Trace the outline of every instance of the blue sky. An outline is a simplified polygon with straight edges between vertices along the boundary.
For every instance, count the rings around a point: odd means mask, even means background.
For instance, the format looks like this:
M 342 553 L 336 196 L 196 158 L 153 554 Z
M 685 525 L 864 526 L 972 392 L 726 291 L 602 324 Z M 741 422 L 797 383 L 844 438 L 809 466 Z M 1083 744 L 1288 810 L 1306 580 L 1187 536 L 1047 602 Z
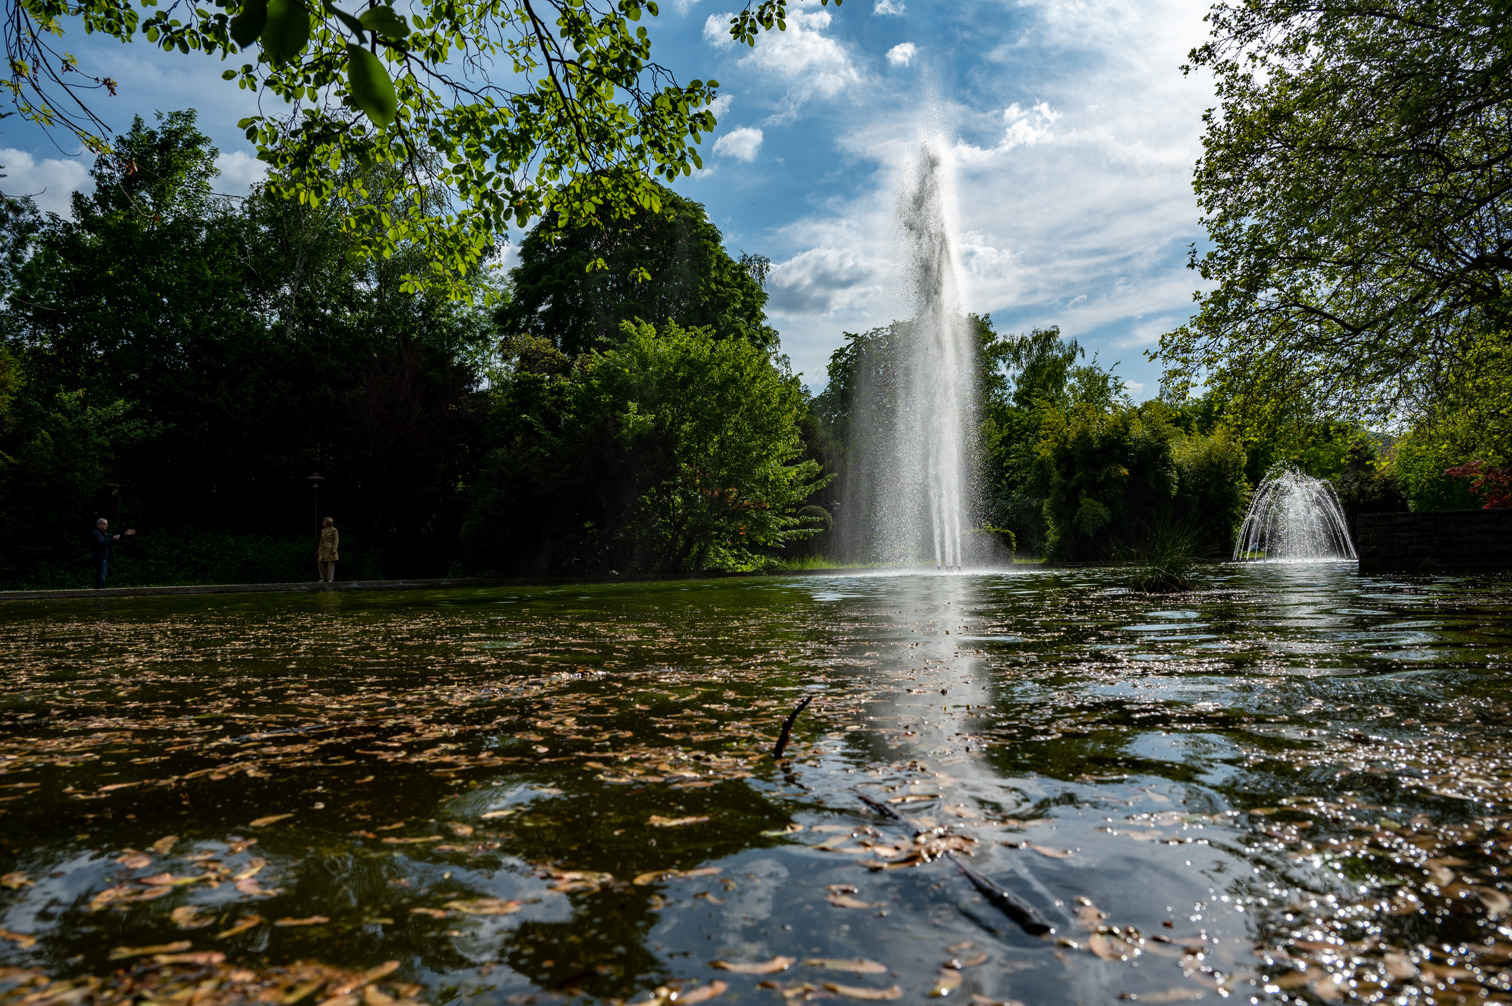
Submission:
M 908 313 L 898 294 L 899 239 L 894 211 L 903 172 L 927 135 L 948 147 L 956 171 L 957 241 L 968 310 L 990 313 L 1001 332 L 1055 324 L 1107 364 L 1116 361 L 1136 399 L 1155 394 L 1160 372 L 1142 353 L 1189 316 L 1199 278 L 1185 267 L 1187 246 L 1203 239 L 1189 177 L 1200 149 L 1201 111 L 1213 104 L 1211 81 L 1179 72 L 1189 49 L 1204 39 L 1202 0 L 991 0 L 848 0 L 842 7 L 795 4 L 786 32 L 767 35 L 754 49 L 731 43 L 723 28 L 734 5 L 727 0 L 665 0 L 653 27 L 657 58 L 680 76 L 720 80 L 719 127 L 703 147 L 705 170 L 679 183 L 681 192 L 705 204 L 731 250 L 764 254 L 772 259 L 770 314 L 795 368 L 815 390 L 824 383 L 824 364 L 846 331 L 861 331 Z M 220 80 L 220 60 L 74 35 L 65 42 L 91 70 L 120 81 L 120 96 L 99 103 L 118 128 L 134 115 L 191 106 L 221 149 L 222 190 L 240 193 L 261 174 L 235 123 L 253 109 L 254 96 Z M 66 213 L 68 192 L 87 183 L 88 158 L 11 117 L 0 122 L 0 155 L 6 192 L 37 193 L 43 207 Z

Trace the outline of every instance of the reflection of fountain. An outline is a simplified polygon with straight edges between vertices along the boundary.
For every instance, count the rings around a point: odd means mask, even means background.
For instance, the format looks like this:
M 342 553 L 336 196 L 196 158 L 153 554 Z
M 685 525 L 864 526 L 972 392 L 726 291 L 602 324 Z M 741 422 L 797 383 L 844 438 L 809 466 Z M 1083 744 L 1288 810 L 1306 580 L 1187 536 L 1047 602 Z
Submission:
M 914 309 L 913 321 L 894 325 L 867 347 L 873 357 L 858 369 L 852 416 L 850 461 L 845 493 L 848 524 L 841 536 L 853 557 L 909 564 L 932 561 L 936 566 L 962 566 L 964 530 L 969 527 L 967 439 L 975 416 L 973 331 L 962 313 L 959 277 L 951 234 L 951 175 L 944 143 L 925 143 L 911 183 L 899 202 L 899 215 L 904 233 Z
M 1299 561 L 1356 558 L 1343 512 L 1333 487 L 1327 482 L 1307 475 L 1283 463 L 1272 468 L 1260 484 L 1239 533 L 1234 554 L 1234 559 L 1253 558 L 1275 561 Z

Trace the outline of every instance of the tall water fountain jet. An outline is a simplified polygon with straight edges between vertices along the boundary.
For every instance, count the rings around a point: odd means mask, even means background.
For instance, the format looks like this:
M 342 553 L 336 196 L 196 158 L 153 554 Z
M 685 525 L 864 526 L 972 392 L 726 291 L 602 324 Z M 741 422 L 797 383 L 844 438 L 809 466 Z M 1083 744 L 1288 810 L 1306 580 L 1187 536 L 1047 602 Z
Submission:
M 976 402 L 973 334 L 962 310 L 961 286 L 953 241 L 953 179 L 944 142 L 925 142 L 897 207 L 913 313 L 912 319 L 872 334 L 857 362 L 851 412 L 848 465 L 841 518 L 841 545 L 848 557 L 906 565 L 923 564 L 957 568 L 966 561 L 965 535 L 972 522 L 968 439 L 975 426 Z
M 1256 558 L 1273 561 L 1303 561 L 1357 558 L 1337 494 L 1328 482 L 1307 475 L 1285 464 L 1272 467 L 1258 487 L 1237 539 L 1233 559 Z

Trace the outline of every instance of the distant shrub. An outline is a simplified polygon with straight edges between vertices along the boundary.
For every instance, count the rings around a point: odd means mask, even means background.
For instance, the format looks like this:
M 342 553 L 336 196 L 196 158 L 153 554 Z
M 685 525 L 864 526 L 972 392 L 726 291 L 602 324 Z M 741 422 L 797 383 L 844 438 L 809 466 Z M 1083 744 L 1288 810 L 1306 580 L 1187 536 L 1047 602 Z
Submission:
M 1410 509 L 1417 512 L 1441 510 L 1480 508 L 1481 502 L 1471 490 L 1471 480 L 1446 475 L 1445 470 L 1465 461 L 1446 445 L 1427 435 L 1412 433 L 1397 441 L 1387 472 L 1400 486 Z

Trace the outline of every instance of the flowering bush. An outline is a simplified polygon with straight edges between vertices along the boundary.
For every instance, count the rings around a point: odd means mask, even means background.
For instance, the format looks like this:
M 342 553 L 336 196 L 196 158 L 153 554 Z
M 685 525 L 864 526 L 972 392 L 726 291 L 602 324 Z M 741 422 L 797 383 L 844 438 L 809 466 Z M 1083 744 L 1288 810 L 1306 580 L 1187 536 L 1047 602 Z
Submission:
M 1470 485 L 1470 490 L 1483 499 L 1483 509 L 1512 508 L 1512 468 L 1501 468 L 1489 466 L 1485 461 L 1475 461 L 1445 469 L 1443 476 L 1476 479 Z

